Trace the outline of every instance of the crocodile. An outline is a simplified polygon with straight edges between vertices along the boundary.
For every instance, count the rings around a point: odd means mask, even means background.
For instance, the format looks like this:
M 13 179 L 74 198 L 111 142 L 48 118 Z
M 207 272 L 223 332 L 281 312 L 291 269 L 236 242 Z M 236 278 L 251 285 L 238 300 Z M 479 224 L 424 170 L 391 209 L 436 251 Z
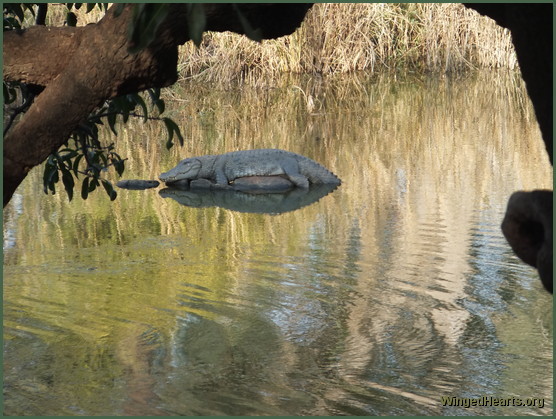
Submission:
M 179 162 L 176 167 L 160 175 L 159 179 L 168 185 L 186 180 L 206 179 L 224 187 L 233 184 L 234 179 L 252 176 L 283 176 L 288 179 L 297 187 L 307 189 L 312 184 L 340 185 L 341 181 L 337 176 L 321 165 L 310 158 L 288 151 L 276 149 L 255 149 L 230 152 L 218 155 L 209 155 L 187 158 Z

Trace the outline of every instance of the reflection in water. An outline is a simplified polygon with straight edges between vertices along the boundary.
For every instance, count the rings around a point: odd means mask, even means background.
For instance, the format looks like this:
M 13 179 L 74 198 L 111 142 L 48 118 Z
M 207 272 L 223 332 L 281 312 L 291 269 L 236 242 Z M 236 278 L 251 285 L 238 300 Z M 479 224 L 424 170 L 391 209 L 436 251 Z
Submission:
M 552 414 L 552 297 L 544 292 L 536 274 L 514 256 L 499 231 L 507 200 L 515 189 L 552 188 L 552 173 L 525 91 L 510 75 L 489 73 L 466 79 L 372 80 L 352 79 L 296 81 L 270 91 L 202 92 L 198 85 L 182 94 L 191 100 L 182 107 L 185 135 L 193 140 L 170 154 L 161 151 L 164 133 L 142 124 L 119 129 L 119 152 L 130 156 L 126 177 L 152 180 L 181 155 L 213 154 L 240 148 L 284 148 L 320 160 L 343 179 L 342 187 L 309 206 L 275 216 L 232 211 L 217 206 L 190 208 L 161 198 L 157 190 L 121 191 L 113 203 L 100 194 L 69 203 L 64 195 L 46 196 L 41 192 L 41 169 L 32 172 L 4 213 L 4 413 L 35 415 L 285 415 Z M 440 396 L 483 397 L 545 397 L 545 407 L 447 407 L 440 404 Z M 301 93 L 290 85 L 299 85 L 319 103 L 319 113 L 308 114 Z
M 323 184 L 321 185 L 311 185 L 308 189 L 296 188 L 283 193 L 259 193 L 255 194 L 233 190 L 212 190 L 202 189 L 192 190 L 188 189 L 184 190 L 175 188 L 168 188 L 162 189 L 159 193 L 161 197 L 173 199 L 182 205 L 196 208 L 219 207 L 234 211 L 250 213 L 278 214 L 293 211 L 306 206 L 311 205 L 337 188 L 337 185 L 331 185 Z

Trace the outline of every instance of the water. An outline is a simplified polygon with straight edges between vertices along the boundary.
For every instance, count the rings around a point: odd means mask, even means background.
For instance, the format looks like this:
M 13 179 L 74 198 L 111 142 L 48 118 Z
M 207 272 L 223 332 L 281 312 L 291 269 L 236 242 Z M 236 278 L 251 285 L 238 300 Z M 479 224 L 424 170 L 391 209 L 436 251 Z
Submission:
M 114 203 L 97 191 L 86 201 L 67 202 L 65 195 L 43 195 L 40 169 L 32 172 L 4 212 L 4 414 L 9 415 L 489 415 L 552 414 L 552 297 L 544 292 L 535 272 L 514 257 L 499 229 L 508 196 L 516 189 L 552 188 L 552 173 L 523 87 L 512 75 L 492 73 L 457 79 L 409 78 L 314 80 L 285 81 L 279 89 L 203 93 L 198 86 L 178 88 L 173 116 L 184 130 L 187 144 L 168 153 L 163 148 L 164 130 L 139 123 L 122 129 L 117 149 L 129 157 L 126 178 L 154 178 L 185 156 L 224 152 L 239 148 L 283 148 L 306 155 L 324 164 L 342 178 L 343 186 L 312 205 L 279 215 L 234 212 L 219 207 L 191 208 L 161 197 L 156 190 L 120 192 Z M 543 398 L 544 406 L 442 406 L 441 397 Z M 307 112 L 305 95 L 312 95 L 317 111 Z

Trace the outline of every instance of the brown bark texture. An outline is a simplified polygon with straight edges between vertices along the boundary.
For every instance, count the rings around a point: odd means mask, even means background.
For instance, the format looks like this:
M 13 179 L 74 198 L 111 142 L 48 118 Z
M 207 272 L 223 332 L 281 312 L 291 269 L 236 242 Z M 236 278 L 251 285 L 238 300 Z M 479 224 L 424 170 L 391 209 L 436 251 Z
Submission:
M 36 26 L 26 30 L 3 33 L 4 81 L 17 81 L 45 87 L 18 123 L 9 131 L 4 139 L 4 207 L 31 168 L 43 162 L 48 156 L 66 142 L 73 131 L 92 111 L 106 100 L 125 94 L 140 91 L 148 88 L 169 86 L 177 80 L 177 70 L 178 46 L 189 40 L 189 32 L 187 24 L 188 4 L 171 4 L 168 16 L 159 28 L 155 41 L 148 47 L 136 54 L 129 54 L 128 28 L 132 17 L 132 5 L 127 5 L 119 16 L 115 16 L 115 6 L 111 7 L 106 14 L 98 23 L 77 28 L 69 27 L 56 28 L 44 26 Z M 297 28 L 303 19 L 310 5 L 306 4 L 242 4 L 239 8 L 254 29 L 260 29 L 263 38 L 273 38 L 289 34 Z M 205 30 L 243 32 L 243 27 L 233 6 L 229 4 L 205 4 L 206 23 Z

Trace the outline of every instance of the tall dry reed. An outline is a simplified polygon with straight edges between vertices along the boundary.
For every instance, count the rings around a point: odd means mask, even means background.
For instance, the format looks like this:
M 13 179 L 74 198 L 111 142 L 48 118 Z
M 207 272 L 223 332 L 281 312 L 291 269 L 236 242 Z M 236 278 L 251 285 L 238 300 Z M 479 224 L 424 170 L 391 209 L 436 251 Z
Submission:
M 516 68 L 517 63 L 509 31 L 498 26 L 494 21 L 466 8 L 460 4 L 434 4 L 412 3 L 399 4 L 371 3 L 318 3 L 311 8 L 301 26 L 294 34 L 275 40 L 266 40 L 258 44 L 242 36 L 230 33 L 205 33 L 201 47 L 197 48 L 190 42 L 181 48 L 179 68 L 183 78 L 225 84 L 237 81 L 264 85 L 282 72 L 332 74 L 357 71 L 380 72 L 391 70 L 401 70 L 449 72 L 478 68 Z

